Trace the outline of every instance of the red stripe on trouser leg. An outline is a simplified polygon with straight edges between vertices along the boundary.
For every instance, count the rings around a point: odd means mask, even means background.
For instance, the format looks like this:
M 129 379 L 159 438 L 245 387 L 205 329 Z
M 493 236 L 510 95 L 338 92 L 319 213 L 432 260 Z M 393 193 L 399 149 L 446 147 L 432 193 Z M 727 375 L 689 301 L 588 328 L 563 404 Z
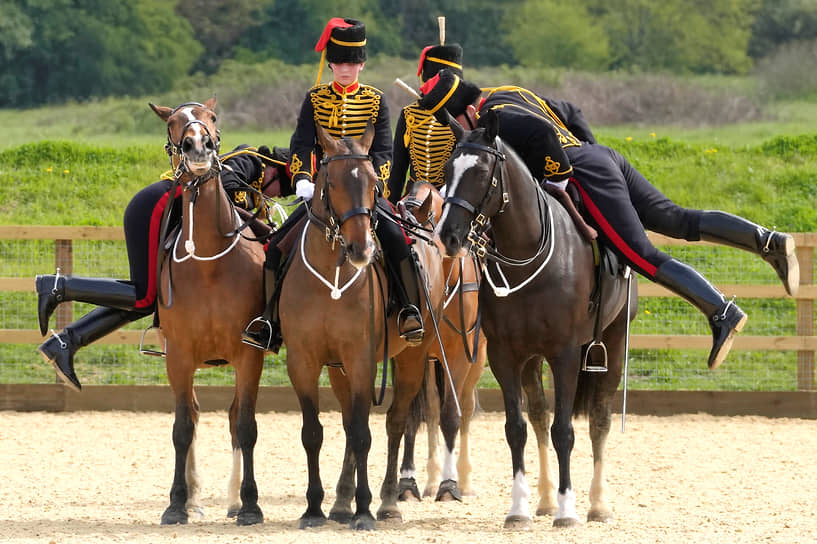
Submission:
M 583 203 L 590 214 L 605 235 L 624 256 L 652 279 L 655 275 L 656 267 L 644 259 L 629 246 L 620 236 L 610 224 L 599 209 L 592 200 L 590 196 L 573 177 L 571 180 L 581 193 Z
M 156 296 L 156 270 L 158 254 L 159 239 L 159 233 L 161 226 L 161 219 L 165 208 L 169 199 L 170 192 L 168 190 L 157 203 L 152 212 L 149 228 L 149 255 L 148 282 L 145 297 L 137 301 L 134 306 L 136 308 L 145 308 L 150 306 L 154 303 Z M 175 197 L 178 197 L 182 193 L 182 188 L 178 186 Z

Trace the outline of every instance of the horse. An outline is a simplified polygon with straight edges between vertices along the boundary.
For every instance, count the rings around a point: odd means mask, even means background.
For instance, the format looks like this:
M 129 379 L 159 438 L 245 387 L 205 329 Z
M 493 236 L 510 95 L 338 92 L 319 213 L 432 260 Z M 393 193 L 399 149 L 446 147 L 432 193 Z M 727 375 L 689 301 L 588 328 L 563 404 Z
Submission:
M 443 270 L 446 280 L 443 324 L 439 329 L 440 343 L 444 348 L 451 379 L 440 365 L 442 354 L 435 343 L 428 355 L 429 363 L 423 389 L 415 400 L 405 432 L 403 458 L 400 469 L 399 496 L 401 500 L 422 499 L 415 479 L 414 450 L 416 434 L 423 415 L 426 422 L 428 441 L 428 453 L 426 467 L 427 480 L 422 496 L 434 496 L 436 500 L 461 500 L 462 495 L 475 495 L 471 480 L 472 468 L 469 443 L 469 431 L 476 404 L 476 386 L 484 370 L 486 361 L 486 339 L 479 331 L 478 294 L 480 275 L 477 261 L 471 257 L 443 258 Z M 433 230 L 442 212 L 443 197 L 433 185 L 423 182 L 413 184 L 411 193 L 400 200 L 423 227 Z M 442 468 L 439 459 L 439 437 L 438 428 L 442 431 L 445 447 Z M 421 213 L 419 205 L 431 195 L 432 206 L 428 213 Z M 459 457 L 454 452 L 456 439 L 458 432 L 460 436 Z
M 427 331 L 421 344 L 412 347 L 399 337 L 396 318 L 386 316 L 387 300 L 381 289 L 386 282 L 383 266 L 376 260 L 374 229 L 377 177 L 368 154 L 374 135 L 374 126 L 370 122 L 361 138 L 334 139 L 323 127 L 317 127 L 318 140 L 325 153 L 315 180 L 315 192 L 308 209 L 308 221 L 299 233 L 281 289 L 279 312 L 283 338 L 287 348 L 287 371 L 302 410 L 302 441 L 308 465 L 307 508 L 299 520 L 301 529 L 326 524 L 322 506 L 324 494 L 319 467 L 319 455 L 324 437 L 319 417 L 318 378 L 326 365 L 331 387 L 340 404 L 346 439 L 344 457 L 329 518 L 358 530 L 374 530 L 377 524 L 370 510 L 372 496 L 368 480 L 367 461 L 371 443 L 369 416 L 376 390 L 374 385 L 377 359 L 394 357 L 392 401 L 387 414 L 388 460 L 377 520 L 401 520 L 397 502 L 397 460 L 409 406 L 422 383 L 426 352 L 436 336 Z M 422 310 L 425 324 L 431 323 L 440 312 L 443 298 L 441 256 L 437 247 L 419 240 L 412 246 L 419 255 L 428 296 Z M 356 510 L 352 512 L 351 499 L 355 498 Z
M 262 267 L 264 256 L 262 245 L 241 235 L 239 218 L 220 182 L 219 137 L 214 110 L 216 99 L 212 98 L 203 104 L 189 103 L 172 108 L 150 104 L 151 109 L 167 124 L 167 149 L 182 196 L 181 230 L 161 263 L 158 313 L 161 331 L 166 340 L 166 364 L 168 380 L 175 399 L 175 417 L 172 434 L 175 451 L 175 469 L 169 505 L 162 515 L 161 524 L 187 524 L 190 511 L 201 514 L 194 450 L 195 433 L 200 411 L 193 385 L 196 369 L 230 364 L 235 368 L 235 394 L 229 410 L 229 423 L 233 452 L 233 466 L 228 487 L 228 516 L 235 517 L 238 525 L 263 523 L 254 474 L 253 452 L 257 437 L 255 411 L 264 353 L 240 342 L 243 325 L 263 309 Z
M 579 524 L 570 472 L 570 457 L 574 442 L 572 415 L 588 414 L 595 471 L 590 485 L 588 521 L 609 521 L 613 514 L 608 504 L 604 468 L 604 448 L 611 424 L 611 404 L 621 376 L 629 322 L 635 317 L 637 294 L 623 274 L 597 274 L 592 244 L 579 230 L 564 207 L 534 179 L 519 156 L 498 137 L 498 117 L 490 111 L 480 118 L 481 127 L 467 132 L 453 119 L 449 120 L 458 142 L 444 167 L 447 195 L 442 215 L 436 231 L 448 257 L 459 256 L 468 247 L 487 259 L 479 299 L 490 367 L 502 390 L 506 420 L 505 432 L 512 459 L 512 502 L 504 524 L 509 530 L 532 525 L 528 502 L 530 493 L 525 476 L 524 449 L 528 433 L 522 413 L 522 389 L 526 397 L 529 418 L 535 432 L 540 459 L 537 515 L 552 514 L 555 528 Z M 554 415 L 550 432 L 558 463 L 558 493 L 555 498 L 547 455 L 549 415 L 541 378 L 544 358 L 552 371 L 554 390 Z M 600 372 L 582 371 L 588 359 L 593 363 L 586 368 Z M 494 245 L 485 242 L 488 228 Z

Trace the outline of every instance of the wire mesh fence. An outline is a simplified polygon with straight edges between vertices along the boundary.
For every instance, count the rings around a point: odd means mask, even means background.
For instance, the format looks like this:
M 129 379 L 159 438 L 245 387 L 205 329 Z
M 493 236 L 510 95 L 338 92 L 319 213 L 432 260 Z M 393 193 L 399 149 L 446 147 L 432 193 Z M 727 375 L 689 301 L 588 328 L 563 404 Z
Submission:
M 798 360 L 796 351 L 734 349 L 724 364 L 714 372 L 708 370 L 706 363 L 708 351 L 704 349 L 631 349 L 629 359 L 629 386 L 634 389 L 787 391 L 798 389 Z M 33 290 L 33 277 L 37 274 L 53 273 L 55 268 L 55 240 L 0 240 L 0 278 L 31 278 L 32 291 L 0 291 L 0 329 L 37 330 L 36 294 Z M 75 365 L 83 384 L 167 384 L 163 359 L 140 354 L 136 345 L 99 344 L 85 347 L 76 354 Z M 662 248 L 675 257 L 697 268 L 715 284 L 771 285 L 779 283 L 775 271 L 756 256 L 730 248 L 697 245 L 675 246 Z M 631 335 L 711 335 L 706 319 L 690 305 L 676 297 L 643 297 L 639 299 L 638 316 L 632 325 Z M 797 334 L 797 308 L 795 299 L 741 298 L 740 304 L 750 318 L 741 334 L 753 336 L 789 336 Z M 129 278 L 127 258 L 123 241 L 74 240 L 73 247 L 73 275 L 119 278 Z M 0 384 L 54 383 L 55 376 L 51 366 L 40 357 L 35 344 L 0 343 Z M 279 354 L 266 356 L 262 385 L 284 385 L 288 383 L 285 366 L 286 349 Z M 201 384 L 233 384 L 232 368 L 221 367 L 198 371 L 195 382 Z M 90 310 L 92 306 L 72 302 L 74 319 Z M 128 325 L 125 329 L 142 330 L 152 324 L 149 317 Z M 481 383 L 484 388 L 495 385 L 493 378 L 487 370 Z

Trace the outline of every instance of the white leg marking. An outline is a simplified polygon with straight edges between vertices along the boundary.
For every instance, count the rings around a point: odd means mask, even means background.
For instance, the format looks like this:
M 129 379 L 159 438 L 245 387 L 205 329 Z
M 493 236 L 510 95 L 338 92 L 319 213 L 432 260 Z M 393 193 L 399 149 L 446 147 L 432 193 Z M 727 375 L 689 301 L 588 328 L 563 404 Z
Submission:
M 457 459 L 453 450 L 445 449 L 444 459 L 442 471 L 442 480 L 451 480 L 458 481 L 458 474 L 456 464 Z
M 233 449 L 233 460 L 231 473 L 228 482 L 228 504 L 230 510 L 239 510 L 241 505 L 240 494 L 240 490 L 242 475 L 242 457 L 240 448 Z
M 571 489 L 567 489 L 565 493 L 558 493 L 557 499 L 558 501 L 558 511 L 554 519 L 575 519 L 578 523 L 579 519 L 575 507 L 575 492 Z
M 527 519 L 531 519 L 529 508 L 529 504 L 530 490 L 523 472 L 519 471 L 515 476 L 512 489 L 512 503 L 510 511 L 508 513 L 508 517 L 513 516 L 519 516 Z
M 401 470 L 400 475 L 401 478 L 415 478 L 416 474 L 416 470 L 414 469 L 403 469 L 405 470 Z

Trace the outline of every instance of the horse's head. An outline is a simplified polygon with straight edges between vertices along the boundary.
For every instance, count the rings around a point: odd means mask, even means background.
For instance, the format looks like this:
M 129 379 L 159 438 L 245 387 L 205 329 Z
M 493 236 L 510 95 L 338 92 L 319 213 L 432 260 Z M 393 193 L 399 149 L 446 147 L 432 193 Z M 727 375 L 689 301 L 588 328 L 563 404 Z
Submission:
M 359 268 L 370 264 L 376 247 L 373 235 L 373 222 L 378 180 L 368 152 L 374 138 L 375 130 L 370 120 L 361 139 L 346 138 L 335 140 L 323 127 L 317 126 L 318 139 L 324 153 L 320 169 L 315 181 L 317 198 L 313 198 L 312 211 L 328 224 L 327 236 L 332 236 L 340 241 L 351 264 Z
M 199 178 L 219 169 L 218 155 L 220 146 L 219 132 L 216 125 L 217 118 L 214 110 L 216 99 L 212 98 L 203 104 L 195 103 L 186 103 L 173 108 L 149 104 L 155 113 L 166 122 L 168 139 L 165 148 L 170 158 L 172 167 L 177 171 L 177 175 L 187 174 L 193 178 Z
M 478 233 L 485 228 L 487 220 L 502 210 L 506 201 L 502 180 L 503 163 L 505 156 L 498 138 L 498 119 L 493 111 L 489 111 L 481 120 L 482 127 L 468 132 L 455 120 L 449 116 L 449 123 L 458 142 L 444 167 L 444 177 L 446 184 L 446 195 L 441 217 L 436 232 L 449 257 L 462 256 L 469 241 L 474 242 L 469 235 L 475 228 Z

